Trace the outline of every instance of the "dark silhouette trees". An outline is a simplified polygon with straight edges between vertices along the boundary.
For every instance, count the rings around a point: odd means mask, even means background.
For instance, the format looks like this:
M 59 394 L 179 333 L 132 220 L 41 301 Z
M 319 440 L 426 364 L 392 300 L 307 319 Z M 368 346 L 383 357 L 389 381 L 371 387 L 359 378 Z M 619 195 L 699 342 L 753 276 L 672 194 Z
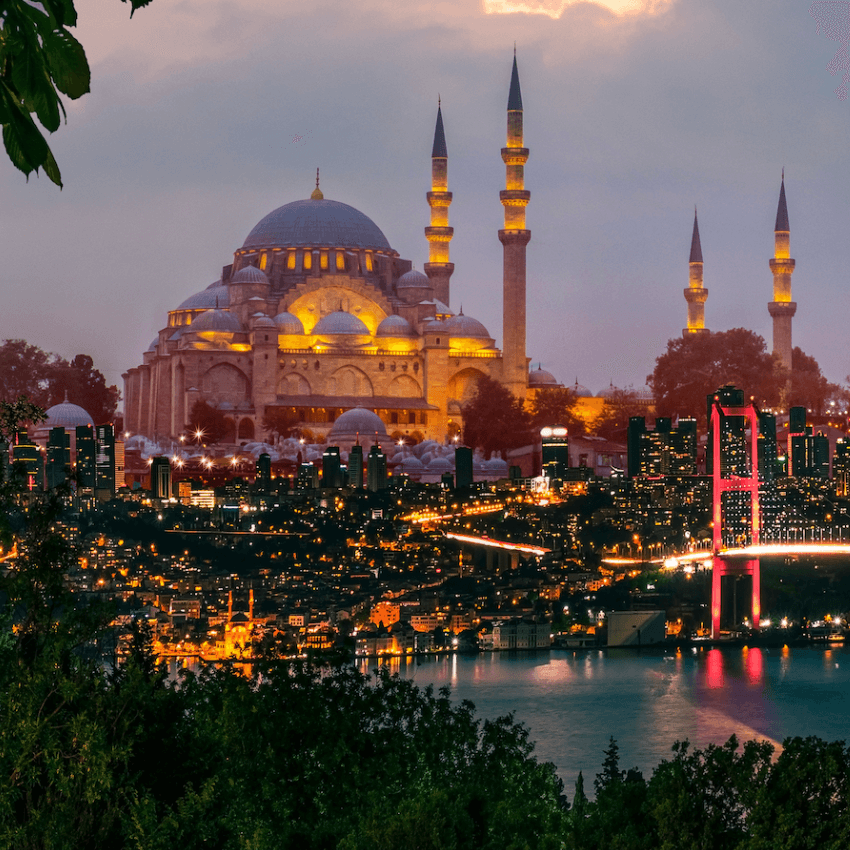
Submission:
M 559 388 L 555 387 L 542 389 L 538 391 L 529 405 L 529 413 L 532 427 L 537 430 L 543 427 L 558 424 L 564 425 L 568 430 L 570 434 L 580 433 L 584 428 L 584 422 L 575 412 L 577 401 L 574 391 L 568 388 Z
M 500 383 L 487 376 L 483 376 L 478 380 L 475 396 L 463 407 L 463 419 L 464 423 L 463 438 L 465 443 L 472 448 L 480 448 L 489 456 L 526 444 L 530 437 L 530 418 L 522 402 Z

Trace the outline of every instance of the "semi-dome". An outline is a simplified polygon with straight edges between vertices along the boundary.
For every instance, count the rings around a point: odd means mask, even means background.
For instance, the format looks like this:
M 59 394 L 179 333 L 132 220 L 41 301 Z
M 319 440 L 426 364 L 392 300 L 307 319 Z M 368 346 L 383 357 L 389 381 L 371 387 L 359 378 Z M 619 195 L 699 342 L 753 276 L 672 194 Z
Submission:
M 218 307 L 228 307 L 230 303 L 229 291 L 227 286 L 219 280 L 214 282 L 204 290 L 189 297 L 178 306 L 177 310 L 190 309 L 212 309 Z
M 267 215 L 253 228 L 243 243 L 243 248 L 257 248 L 270 246 L 289 247 L 331 247 L 391 251 L 390 245 L 382 232 L 373 221 L 364 214 L 347 204 L 327 199 L 307 199 L 293 202 L 278 208 Z
M 228 310 L 218 309 L 210 309 L 200 314 L 191 324 L 190 329 L 193 332 L 213 331 L 222 332 L 241 332 L 243 329 L 238 318 Z
M 529 387 L 559 387 L 560 384 L 551 372 L 542 369 L 539 365 L 538 368 L 529 372 Z
M 313 335 L 369 335 L 369 331 L 366 325 L 357 317 L 350 313 L 340 310 L 325 315 L 317 322 L 312 331 Z
M 443 322 L 444 329 L 448 332 L 451 337 L 479 338 L 490 339 L 490 335 L 485 326 L 477 320 L 461 313 L 448 319 Z
M 273 320 L 278 329 L 279 333 L 284 334 L 304 334 L 304 330 L 303 325 L 299 319 L 294 315 L 288 312 L 284 311 L 275 316 Z
M 159 343 L 159 337 L 157 336 L 151 343 L 147 349 L 148 352 L 156 351 Z
M 388 316 L 379 324 L 376 332 L 376 336 L 381 337 L 391 337 L 414 336 L 415 332 L 409 322 L 403 317 L 399 315 L 393 314 Z
M 61 427 L 72 431 L 75 427 L 94 426 L 94 421 L 85 409 L 75 404 L 68 402 L 66 397 L 65 401 L 46 409 L 46 418 L 39 426 L 39 430 L 48 430 L 55 427 Z
M 412 269 L 399 277 L 396 284 L 396 289 L 413 288 L 433 288 L 431 281 L 425 274 L 416 269 Z
M 231 283 L 259 283 L 266 284 L 269 282 L 267 277 L 263 271 L 252 265 L 248 265 L 236 272 L 231 279 Z

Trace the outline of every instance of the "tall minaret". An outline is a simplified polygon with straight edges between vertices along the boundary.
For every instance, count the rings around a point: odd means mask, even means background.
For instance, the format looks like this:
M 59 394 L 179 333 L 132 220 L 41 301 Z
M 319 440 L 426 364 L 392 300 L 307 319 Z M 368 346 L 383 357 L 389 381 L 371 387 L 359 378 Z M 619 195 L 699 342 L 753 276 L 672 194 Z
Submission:
M 687 337 L 688 334 L 706 332 L 704 314 L 704 307 L 709 291 L 703 287 L 703 263 L 696 208 L 695 209 L 693 231 L 689 262 L 689 287 L 684 290 L 684 295 L 688 305 L 687 327 L 683 331 L 683 336 Z
M 775 226 L 775 257 L 769 261 L 774 276 L 773 291 L 774 300 L 768 304 L 768 309 L 773 321 L 773 353 L 778 356 L 783 366 L 790 372 L 792 357 L 792 321 L 798 305 L 792 300 L 792 276 L 796 261 L 790 258 L 790 229 L 784 183 L 784 169 L 783 167 L 780 193 Z
M 425 228 L 425 234 L 429 244 L 429 262 L 424 265 L 425 272 L 433 284 L 435 297 L 448 307 L 450 296 L 450 279 L 455 265 L 449 262 L 449 244 L 453 235 L 453 228 L 448 226 L 448 212 L 452 199 L 452 194 L 447 191 L 447 151 L 440 102 L 438 97 L 438 108 L 432 153 L 432 176 L 431 191 L 426 194 L 431 211 L 430 226 Z
M 526 357 L 526 248 L 531 236 L 525 225 L 525 209 L 530 199 L 530 192 L 524 189 L 524 167 L 529 155 L 528 149 L 523 146 L 523 109 L 515 53 L 514 57 L 507 109 L 507 146 L 500 151 L 506 166 L 506 189 L 499 193 L 504 209 L 504 229 L 499 231 L 499 238 L 503 245 L 503 383 L 519 398 L 525 399 L 528 377 L 528 361 Z

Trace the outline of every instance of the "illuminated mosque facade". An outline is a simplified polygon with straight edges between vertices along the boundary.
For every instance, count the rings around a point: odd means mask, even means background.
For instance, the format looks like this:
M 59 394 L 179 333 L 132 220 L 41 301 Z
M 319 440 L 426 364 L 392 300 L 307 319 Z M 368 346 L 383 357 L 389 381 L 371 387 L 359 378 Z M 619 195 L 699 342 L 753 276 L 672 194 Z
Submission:
M 441 111 L 439 104 L 433 145 L 429 227 L 425 228 L 430 258 L 421 272 L 400 256 L 373 221 L 353 207 L 324 197 L 318 181 L 310 199 L 291 202 L 267 214 L 251 231 L 219 279 L 169 312 L 167 324 L 144 354 L 142 363 L 124 376 L 125 430 L 157 439 L 176 439 L 185 431 L 193 405 L 200 399 L 226 413 L 230 431 L 224 442 L 235 443 L 265 438 L 262 422 L 268 411 L 282 410 L 319 436 L 328 432 L 339 415 L 355 407 L 376 412 L 391 433 L 441 440 L 462 428 L 462 409 L 483 374 L 499 381 L 521 400 L 541 387 L 560 384 L 546 371 L 530 371 L 526 354 L 526 247 L 531 237 L 524 218 L 530 194 L 524 187 L 524 167 L 530 153 L 523 143 L 523 109 L 517 66 L 514 56 L 507 109 L 507 142 L 501 153 L 506 169 L 506 186 L 499 196 L 504 207 L 504 227 L 498 234 L 503 247 L 503 348 L 499 350 L 487 329 L 471 316 L 452 311 L 449 210 L 448 157 Z

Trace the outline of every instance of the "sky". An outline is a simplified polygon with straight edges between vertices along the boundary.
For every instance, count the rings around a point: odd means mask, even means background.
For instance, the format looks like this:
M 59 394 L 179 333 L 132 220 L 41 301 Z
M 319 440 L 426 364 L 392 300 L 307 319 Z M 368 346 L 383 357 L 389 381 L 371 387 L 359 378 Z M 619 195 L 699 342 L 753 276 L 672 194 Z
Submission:
M 92 66 L 92 92 L 67 106 L 68 120 L 49 140 L 65 184 L 61 191 L 45 177 L 26 177 L 0 158 L 0 237 L 3 247 L 1 339 L 18 338 L 65 357 L 89 353 L 111 384 L 136 364 L 175 306 L 216 279 L 258 220 L 280 205 L 309 196 L 319 166 L 324 196 L 356 207 L 375 221 L 396 251 L 420 268 L 426 262 L 430 157 L 438 95 L 442 100 L 452 193 L 452 306 L 482 321 L 501 344 L 501 204 L 507 97 L 514 43 L 522 88 L 527 163 L 528 356 L 565 382 L 591 388 L 642 386 L 669 339 L 682 335 L 694 205 L 699 211 L 708 329 L 750 328 L 771 343 L 772 276 L 769 268 L 781 170 L 785 168 L 797 308 L 792 341 L 817 359 L 829 380 L 843 382 L 848 374 L 848 205 L 850 197 L 849 101 L 835 93 L 842 77 L 826 69 L 842 45 L 829 37 L 850 28 L 848 3 L 825 4 L 837 26 L 818 28 L 810 0 L 404 0 L 157 0 L 130 19 L 128 6 L 115 0 L 78 0 L 78 35 Z

